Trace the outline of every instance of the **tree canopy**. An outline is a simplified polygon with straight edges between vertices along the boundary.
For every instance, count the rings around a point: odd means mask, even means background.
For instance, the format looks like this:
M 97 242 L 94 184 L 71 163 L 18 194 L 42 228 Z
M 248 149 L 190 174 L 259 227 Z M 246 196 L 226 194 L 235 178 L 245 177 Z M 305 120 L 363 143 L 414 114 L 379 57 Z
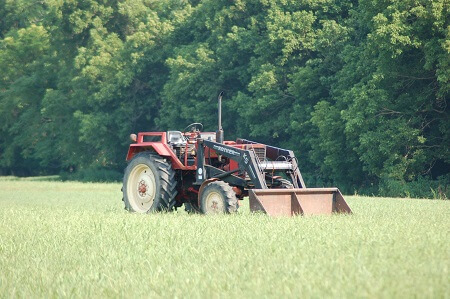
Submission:
M 303 175 L 311 186 L 335 184 L 345 191 L 404 196 L 407 185 L 415 181 L 423 192 L 430 192 L 429 180 L 439 180 L 441 188 L 447 188 L 450 176 L 450 124 L 447 103 L 450 87 L 450 3 L 445 0 L 410 0 L 396 1 L 374 0 L 253 0 L 215 1 L 177 0 L 73 0 L 55 1 L 4 0 L 0 5 L 0 174 L 33 175 L 102 168 L 121 172 L 129 140 L 127 135 L 141 131 L 179 130 L 192 122 L 202 122 L 208 130 L 216 130 L 216 95 L 224 89 L 224 126 L 226 139 L 241 137 L 296 150 Z

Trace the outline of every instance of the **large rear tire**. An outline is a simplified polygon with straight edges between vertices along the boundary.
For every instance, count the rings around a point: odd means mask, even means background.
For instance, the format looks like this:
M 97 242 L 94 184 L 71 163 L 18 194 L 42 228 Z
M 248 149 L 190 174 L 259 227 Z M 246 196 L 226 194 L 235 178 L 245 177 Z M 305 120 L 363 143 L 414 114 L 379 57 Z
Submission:
M 233 213 L 237 211 L 238 207 L 238 200 L 235 193 L 232 188 L 229 184 L 222 181 L 213 181 L 206 186 L 203 190 L 201 195 L 200 206 L 202 214 L 214 214 Z
M 123 200 L 125 205 L 125 209 L 131 212 L 144 213 L 158 211 L 171 211 L 176 203 L 175 197 L 177 193 L 176 187 L 177 183 L 175 177 L 175 173 L 170 164 L 165 159 L 153 152 L 143 152 L 134 156 L 126 168 L 123 183 Z

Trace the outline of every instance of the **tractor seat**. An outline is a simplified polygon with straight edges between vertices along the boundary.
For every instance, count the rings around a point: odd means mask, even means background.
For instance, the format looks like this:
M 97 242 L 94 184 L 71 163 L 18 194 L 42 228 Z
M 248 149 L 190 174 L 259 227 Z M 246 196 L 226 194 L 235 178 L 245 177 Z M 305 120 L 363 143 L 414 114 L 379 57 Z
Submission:
M 172 145 L 178 146 L 185 145 L 186 143 L 186 141 L 184 137 L 180 131 L 168 131 L 168 143 Z

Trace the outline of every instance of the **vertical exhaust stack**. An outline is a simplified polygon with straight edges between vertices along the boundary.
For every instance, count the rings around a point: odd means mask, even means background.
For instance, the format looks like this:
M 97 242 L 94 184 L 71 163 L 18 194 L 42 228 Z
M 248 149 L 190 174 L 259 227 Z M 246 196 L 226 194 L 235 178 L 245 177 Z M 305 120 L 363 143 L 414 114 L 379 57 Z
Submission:
M 221 109 L 222 99 L 224 93 L 225 92 L 221 91 L 218 97 L 218 129 L 216 132 L 216 142 L 221 143 L 225 142 L 224 141 L 224 132 L 222 126 L 221 119 L 222 121 L 222 113 Z

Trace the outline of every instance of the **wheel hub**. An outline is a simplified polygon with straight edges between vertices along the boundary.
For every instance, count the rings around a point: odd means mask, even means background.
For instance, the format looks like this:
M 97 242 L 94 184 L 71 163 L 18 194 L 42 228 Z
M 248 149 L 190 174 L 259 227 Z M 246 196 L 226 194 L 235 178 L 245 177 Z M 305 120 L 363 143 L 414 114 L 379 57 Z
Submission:
M 145 164 L 139 164 L 134 167 L 129 176 L 127 188 L 129 202 L 132 207 L 134 211 L 144 213 L 148 211 L 151 207 L 155 198 L 156 194 L 156 181 L 155 176 L 149 166 Z
M 219 193 L 215 192 L 212 192 L 207 196 L 206 201 L 206 206 L 208 207 L 209 213 L 213 214 L 217 214 L 225 212 L 224 211 L 224 201 L 222 197 Z
M 139 195 L 142 197 L 144 197 L 146 194 L 148 187 L 145 181 L 143 180 L 142 179 L 139 183 L 138 188 Z

